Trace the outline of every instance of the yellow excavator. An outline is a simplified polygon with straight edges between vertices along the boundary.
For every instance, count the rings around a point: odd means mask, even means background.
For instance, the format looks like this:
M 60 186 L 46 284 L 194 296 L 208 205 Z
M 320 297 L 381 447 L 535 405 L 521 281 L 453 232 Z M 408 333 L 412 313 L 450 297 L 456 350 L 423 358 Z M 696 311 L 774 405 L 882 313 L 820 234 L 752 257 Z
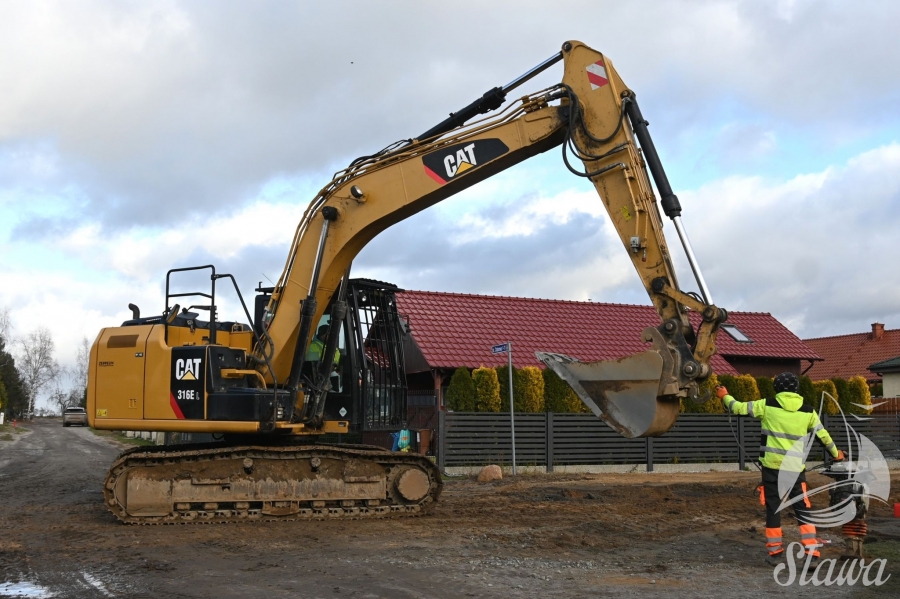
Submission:
M 170 270 L 166 278 L 166 305 L 162 314 L 143 318 L 132 303 L 133 319 L 101 331 L 91 350 L 88 398 L 89 425 L 99 429 L 213 434 L 215 443 L 136 448 L 123 454 L 112 464 L 104 484 L 105 504 L 125 523 L 213 522 L 260 519 L 359 518 L 422 513 L 434 504 L 442 488 L 440 472 L 427 457 L 368 446 L 316 444 L 325 434 L 398 429 L 407 416 L 403 357 L 409 329 L 397 314 L 394 285 L 350 278 L 351 262 L 368 242 L 391 225 L 541 152 L 560 147 L 566 169 L 592 181 L 661 319 L 660 326 L 644 329 L 645 352 L 616 360 L 587 363 L 552 352 L 553 339 L 538 357 L 569 383 L 589 408 L 626 437 L 663 435 L 676 421 L 680 397 L 701 401 L 698 385 L 708 377 L 718 329 L 728 316 L 712 302 L 681 221 L 681 207 L 668 182 L 633 92 L 624 84 L 608 58 L 578 41 L 567 41 L 560 52 L 504 86 L 494 88 L 426 132 L 353 161 L 316 195 L 298 225 L 283 273 L 275 286 L 259 289 L 252 319 L 233 277 L 209 265 Z M 656 185 L 663 213 L 673 220 L 701 293 L 682 292 L 677 282 L 648 170 Z M 561 60 L 565 69 L 561 83 L 506 103 L 509 92 Z M 220 321 L 215 297 L 223 282 L 235 289 L 248 323 Z M 180 292 L 186 276 L 209 275 L 209 289 Z M 702 315 L 696 331 L 690 323 L 689 310 Z M 183 308 L 174 301 L 199 301 Z

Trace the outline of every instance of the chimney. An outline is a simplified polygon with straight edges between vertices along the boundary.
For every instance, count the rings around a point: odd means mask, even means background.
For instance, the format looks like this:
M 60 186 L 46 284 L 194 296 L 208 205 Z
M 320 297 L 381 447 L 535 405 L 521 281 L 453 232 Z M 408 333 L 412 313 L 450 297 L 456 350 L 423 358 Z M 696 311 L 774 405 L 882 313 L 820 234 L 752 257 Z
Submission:
M 880 339 L 884 333 L 884 324 L 875 322 L 877 323 L 872 323 L 872 328 L 871 339 L 876 340 Z

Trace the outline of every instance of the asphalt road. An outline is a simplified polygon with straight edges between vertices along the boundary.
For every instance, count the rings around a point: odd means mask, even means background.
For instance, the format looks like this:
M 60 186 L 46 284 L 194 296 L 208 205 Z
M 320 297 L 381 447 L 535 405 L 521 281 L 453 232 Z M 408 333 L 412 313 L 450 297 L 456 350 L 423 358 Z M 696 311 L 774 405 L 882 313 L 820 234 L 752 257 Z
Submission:
M 900 541 L 881 541 L 882 551 L 896 551 L 889 564 L 894 579 L 881 588 L 778 587 L 773 583 L 771 568 L 762 563 L 762 512 L 752 494 L 758 475 L 747 473 L 522 476 L 482 485 L 471 479 L 447 481 L 440 503 L 430 516 L 389 520 L 130 526 L 119 524 L 102 504 L 101 484 L 107 468 L 121 449 L 84 428 L 63 428 L 59 421 L 48 420 L 26 425 L 31 431 L 0 443 L 0 597 L 122 598 L 360 598 L 373 599 L 456 598 L 707 597 L 795 597 L 900 596 Z M 898 527 L 884 506 L 872 528 Z M 786 536 L 796 535 L 792 523 L 785 523 Z

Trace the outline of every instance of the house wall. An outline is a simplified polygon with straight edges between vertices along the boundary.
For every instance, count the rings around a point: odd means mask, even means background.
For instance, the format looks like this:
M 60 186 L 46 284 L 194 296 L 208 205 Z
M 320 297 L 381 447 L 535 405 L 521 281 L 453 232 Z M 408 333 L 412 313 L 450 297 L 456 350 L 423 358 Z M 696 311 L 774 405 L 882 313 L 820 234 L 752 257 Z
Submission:
M 800 359 L 778 359 L 745 357 L 723 356 L 730 365 L 741 374 L 749 374 L 755 377 L 763 376 L 770 377 L 774 377 L 783 372 L 790 372 L 799 376 L 802 370 Z
M 885 373 L 882 378 L 883 386 L 883 397 L 887 398 L 894 397 L 900 397 L 900 373 Z

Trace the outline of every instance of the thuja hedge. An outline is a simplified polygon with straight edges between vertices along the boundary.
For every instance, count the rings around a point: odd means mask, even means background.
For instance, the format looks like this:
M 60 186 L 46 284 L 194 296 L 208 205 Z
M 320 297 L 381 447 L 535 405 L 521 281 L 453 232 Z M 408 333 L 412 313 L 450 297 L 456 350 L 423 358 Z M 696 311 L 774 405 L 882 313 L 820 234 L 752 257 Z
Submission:
M 452 375 L 445 399 L 448 409 L 453 411 L 470 412 L 475 410 L 476 402 L 476 386 L 468 369 L 464 367 L 460 367 Z
M 476 392 L 476 396 L 475 411 L 484 412 L 499 412 L 501 403 L 500 392 L 500 387 L 496 370 L 482 366 L 476 369 L 472 372 L 472 377 Z
M 542 370 L 531 365 L 520 369 L 513 368 L 513 377 L 514 408 L 518 412 L 526 412 L 537 413 L 546 411 L 558 413 L 584 413 L 589 411 L 568 384 L 549 369 Z M 445 402 L 449 410 L 458 411 L 476 411 L 503 412 L 509 410 L 508 367 L 502 366 L 494 369 L 482 367 L 474 370 L 470 375 L 468 369 L 461 367 L 454 372 L 445 395 Z M 494 375 L 484 372 L 490 369 Z

